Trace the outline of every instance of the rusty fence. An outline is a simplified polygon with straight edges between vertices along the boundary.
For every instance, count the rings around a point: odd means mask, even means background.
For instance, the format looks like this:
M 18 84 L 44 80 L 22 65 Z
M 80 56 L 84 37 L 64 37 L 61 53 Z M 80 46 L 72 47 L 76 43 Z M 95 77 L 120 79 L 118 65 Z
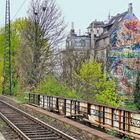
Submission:
M 82 101 L 78 100 L 65 98 L 53 96 L 49 96 L 41 94 L 29 94 L 29 103 L 32 104 L 39 106 L 45 109 L 53 112 L 57 112 L 58 114 L 63 115 L 67 117 L 72 118 L 79 119 L 85 122 L 87 122 L 93 125 L 98 126 L 105 129 L 111 129 L 116 131 L 124 135 L 127 135 L 135 138 L 140 139 L 140 113 L 138 112 L 122 109 L 100 104 L 85 102 L 87 101 Z

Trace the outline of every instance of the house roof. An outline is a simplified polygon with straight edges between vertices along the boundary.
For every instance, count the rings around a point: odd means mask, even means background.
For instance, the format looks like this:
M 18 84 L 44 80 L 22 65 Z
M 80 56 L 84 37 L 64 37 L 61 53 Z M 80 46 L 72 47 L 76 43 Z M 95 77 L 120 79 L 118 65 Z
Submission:
M 103 28 L 107 30 L 104 30 L 103 34 L 96 40 L 98 41 L 99 40 L 107 37 L 110 36 L 116 26 L 117 25 L 121 22 L 124 17 L 128 14 L 128 11 L 125 12 L 120 14 L 116 14 L 118 15 L 112 17 L 107 24 L 105 24 Z
M 128 11 L 124 12 L 120 14 L 119 13 L 115 16 L 113 16 L 110 20 L 108 24 L 113 24 L 116 19 L 119 19 L 125 17 L 128 13 Z
M 105 25 L 103 21 L 99 21 L 95 20 L 96 21 L 91 22 L 87 29 L 88 29 L 92 28 L 93 24 L 95 28 L 101 27 L 105 27 L 103 26 Z

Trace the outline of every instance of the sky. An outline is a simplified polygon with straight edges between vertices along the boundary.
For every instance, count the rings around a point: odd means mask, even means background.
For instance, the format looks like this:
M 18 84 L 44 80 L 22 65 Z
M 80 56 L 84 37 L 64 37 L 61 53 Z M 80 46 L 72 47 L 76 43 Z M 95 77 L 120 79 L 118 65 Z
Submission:
M 86 31 L 86 29 L 91 22 L 96 19 L 97 20 L 103 20 L 103 21 L 107 20 L 107 18 L 110 11 L 110 15 L 113 16 L 117 14 L 117 13 L 121 13 L 127 10 L 128 8 L 128 3 L 133 3 L 133 10 L 136 16 L 140 19 L 140 0 L 56 0 L 56 1 L 62 12 L 65 19 L 65 21 L 68 26 L 66 32 L 67 30 L 67 33 L 71 26 L 71 23 L 74 22 L 75 31 L 78 33 L 80 28 L 83 35 Z M 27 10 L 29 8 L 30 2 L 32 0 L 11 0 L 11 20 L 15 20 L 16 18 L 26 16 Z M 1 0 L 0 7 L 0 26 L 4 25 L 5 9 L 5 0 Z

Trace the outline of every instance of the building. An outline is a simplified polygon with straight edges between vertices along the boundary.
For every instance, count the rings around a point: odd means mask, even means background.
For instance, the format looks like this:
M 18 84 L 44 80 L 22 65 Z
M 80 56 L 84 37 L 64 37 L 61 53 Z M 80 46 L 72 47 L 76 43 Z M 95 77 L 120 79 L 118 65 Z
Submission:
M 108 16 L 108 20 L 107 22 L 99 21 L 96 20 L 91 23 L 90 24 L 87 29 L 88 29 L 88 34 L 83 36 L 75 34 L 74 28 L 73 27 L 66 41 L 66 50 L 69 48 L 74 49 L 75 52 L 87 51 L 88 49 L 90 52 L 90 58 L 95 59 L 97 59 L 103 63 L 104 68 L 105 70 L 107 65 L 111 78 L 115 79 L 118 87 L 119 93 L 123 95 L 123 96 L 127 95 L 132 95 L 135 85 L 138 70 L 139 72 L 140 70 L 140 23 L 137 17 L 134 15 L 133 10 L 132 3 L 130 3 L 128 7 L 128 10 L 122 13 L 115 16 L 110 17 L 110 15 Z

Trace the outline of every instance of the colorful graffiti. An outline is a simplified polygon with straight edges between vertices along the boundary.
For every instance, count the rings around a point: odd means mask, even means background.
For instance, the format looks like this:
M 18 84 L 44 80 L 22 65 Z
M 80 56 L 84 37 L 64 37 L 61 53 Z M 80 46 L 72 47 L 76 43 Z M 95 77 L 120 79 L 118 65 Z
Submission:
M 118 89 L 120 93 L 120 94 L 125 95 L 132 94 L 134 90 L 137 74 L 138 71 L 140 71 L 140 23 L 133 13 L 128 13 L 116 27 L 112 33 L 111 38 L 112 48 L 109 54 L 110 62 L 110 76 L 116 80 L 117 82 Z

